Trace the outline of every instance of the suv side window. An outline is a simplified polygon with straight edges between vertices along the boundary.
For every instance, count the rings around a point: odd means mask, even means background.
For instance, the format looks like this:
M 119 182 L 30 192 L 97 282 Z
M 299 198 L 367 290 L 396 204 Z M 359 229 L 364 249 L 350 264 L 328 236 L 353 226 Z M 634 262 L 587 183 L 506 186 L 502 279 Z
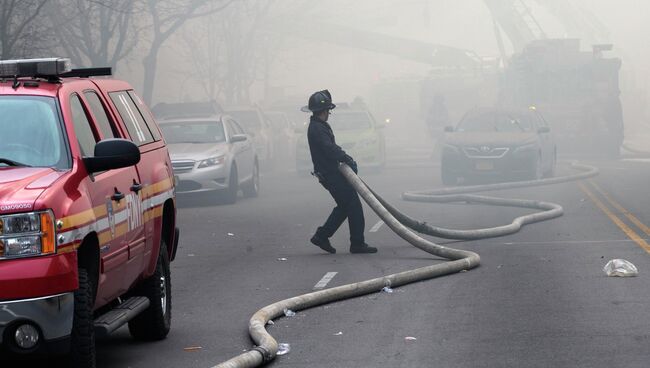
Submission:
M 116 130 L 113 125 L 106 112 L 104 105 L 95 91 L 85 91 L 84 95 L 88 104 L 88 106 L 96 120 L 99 126 L 99 128 L 104 139 L 114 138 L 118 135 L 115 134 Z
M 142 116 L 132 100 L 126 91 L 108 93 L 117 109 L 126 127 L 133 142 L 140 146 L 153 142 L 153 137 L 144 121 Z
M 152 135 L 155 141 L 161 140 L 161 134 L 149 110 L 144 107 L 144 104 L 137 94 L 133 90 L 129 90 L 128 93 L 132 100 L 136 103 L 136 107 L 137 107 Z
M 81 150 L 82 156 L 87 157 L 92 157 L 94 154 L 94 148 L 97 142 L 96 138 L 80 99 L 77 94 L 70 95 L 70 106 L 72 114 L 72 118 L 76 136 Z

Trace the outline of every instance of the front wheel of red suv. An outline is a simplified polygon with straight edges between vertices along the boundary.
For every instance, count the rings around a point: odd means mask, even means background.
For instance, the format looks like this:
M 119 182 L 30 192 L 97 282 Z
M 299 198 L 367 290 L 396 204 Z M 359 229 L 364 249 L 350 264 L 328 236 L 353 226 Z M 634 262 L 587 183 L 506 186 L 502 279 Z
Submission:
M 171 294 L 171 283 L 169 259 L 165 240 L 161 240 L 161 245 L 155 272 L 152 276 L 145 280 L 139 287 L 134 294 L 147 297 L 150 301 L 150 305 L 146 310 L 130 321 L 128 325 L 130 333 L 135 339 L 149 341 L 164 339 L 168 335 L 171 325 L 171 309 L 172 305 Z
M 95 340 L 93 310 L 94 303 L 93 298 L 93 289 L 86 269 L 79 269 L 79 287 L 74 294 L 74 313 L 72 330 L 71 335 L 71 350 L 70 354 L 71 364 L 72 368 L 96 368 L 96 363 Z

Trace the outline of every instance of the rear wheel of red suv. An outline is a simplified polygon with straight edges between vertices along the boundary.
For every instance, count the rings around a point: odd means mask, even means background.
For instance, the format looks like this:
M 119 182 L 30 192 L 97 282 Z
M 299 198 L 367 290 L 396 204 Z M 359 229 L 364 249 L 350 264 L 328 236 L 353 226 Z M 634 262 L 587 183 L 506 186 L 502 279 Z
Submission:
M 79 288 L 74 294 L 74 313 L 72 330 L 71 335 L 71 351 L 70 356 L 73 368 L 92 368 L 96 367 L 95 356 L 95 340 L 93 310 L 94 303 L 93 298 L 93 289 L 87 271 L 81 268 L 79 271 Z
M 150 306 L 143 312 L 129 322 L 129 330 L 134 339 L 151 341 L 164 339 L 169 332 L 171 324 L 171 283 L 169 261 L 166 242 L 163 238 L 161 245 L 155 272 L 152 276 L 145 280 L 135 291 L 133 295 L 144 296 L 150 300 Z

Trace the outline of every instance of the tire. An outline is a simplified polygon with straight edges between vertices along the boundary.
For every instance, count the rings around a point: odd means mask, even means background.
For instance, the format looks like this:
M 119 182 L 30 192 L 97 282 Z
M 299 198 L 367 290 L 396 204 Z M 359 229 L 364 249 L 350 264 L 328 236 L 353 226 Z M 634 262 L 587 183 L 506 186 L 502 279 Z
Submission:
M 71 335 L 71 349 L 70 353 L 71 365 L 74 368 L 96 368 L 95 334 L 94 329 L 94 315 L 93 317 L 94 298 L 93 287 L 87 272 L 84 268 L 79 268 L 79 287 L 74 293 L 74 314 Z
M 443 185 L 448 186 L 452 186 L 457 185 L 458 179 L 455 175 L 452 174 L 447 170 L 443 169 L 441 169 L 441 177 Z
M 538 156 L 534 166 L 531 171 L 529 175 L 529 179 L 532 180 L 539 180 L 543 178 L 543 167 L 542 163 L 541 154 Z
M 260 183 L 259 174 L 259 166 L 256 161 L 253 167 L 253 172 L 252 177 L 247 183 L 242 186 L 243 193 L 245 197 L 252 198 L 259 196 L 259 187 Z
M 557 152 L 554 152 L 553 160 L 549 169 L 545 174 L 546 179 L 547 178 L 551 178 L 555 176 L 555 172 L 557 163 Z
M 171 317 L 172 301 L 171 284 L 168 248 L 165 240 L 161 240 L 161 245 L 155 271 L 153 275 L 145 280 L 136 290 L 135 295 L 148 297 L 150 301 L 150 306 L 128 323 L 129 331 L 133 338 L 144 341 L 149 341 L 162 340 L 168 335 L 171 325 Z
M 239 189 L 239 184 L 237 170 L 236 166 L 233 165 L 230 172 L 229 179 L 229 184 L 227 188 L 224 193 L 224 202 L 227 204 L 232 204 L 236 203 Z

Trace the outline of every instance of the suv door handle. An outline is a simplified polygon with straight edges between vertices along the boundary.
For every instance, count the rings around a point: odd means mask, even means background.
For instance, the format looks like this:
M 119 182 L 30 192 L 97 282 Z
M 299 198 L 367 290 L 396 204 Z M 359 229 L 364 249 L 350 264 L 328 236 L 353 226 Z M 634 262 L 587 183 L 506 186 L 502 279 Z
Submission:
M 137 194 L 143 187 L 143 185 L 134 181 L 132 186 L 130 187 L 131 191 L 135 192 Z
M 114 188 L 115 192 L 113 196 L 111 196 L 111 199 L 118 202 L 125 198 L 125 195 L 122 193 L 116 188 Z

